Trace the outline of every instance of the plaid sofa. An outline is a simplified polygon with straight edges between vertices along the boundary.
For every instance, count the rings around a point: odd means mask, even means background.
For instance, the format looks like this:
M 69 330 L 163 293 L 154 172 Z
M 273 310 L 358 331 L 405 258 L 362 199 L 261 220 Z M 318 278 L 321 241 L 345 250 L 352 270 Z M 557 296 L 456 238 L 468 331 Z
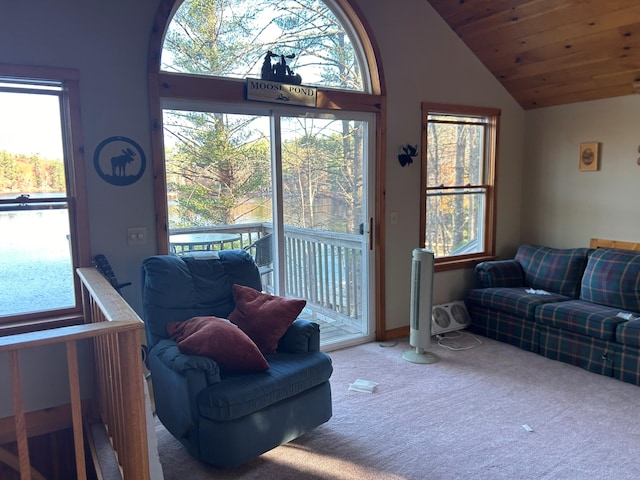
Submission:
M 475 266 L 479 287 L 469 291 L 465 301 L 472 319 L 470 331 L 561 361 L 575 365 L 590 371 L 640 385 L 640 252 L 604 248 L 595 250 L 586 248 L 558 249 L 534 245 L 521 245 L 513 259 L 483 262 Z

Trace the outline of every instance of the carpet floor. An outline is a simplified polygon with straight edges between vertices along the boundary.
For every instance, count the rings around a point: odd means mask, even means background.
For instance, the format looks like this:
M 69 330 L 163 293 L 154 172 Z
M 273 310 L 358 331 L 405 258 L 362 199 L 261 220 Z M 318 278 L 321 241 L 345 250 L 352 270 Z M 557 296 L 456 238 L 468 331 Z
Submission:
M 439 362 L 427 365 L 408 363 L 401 354 L 410 348 L 407 341 L 366 344 L 330 353 L 334 366 L 332 385 L 334 413 L 330 421 L 289 444 L 281 446 L 238 468 L 225 470 L 203 464 L 190 457 L 181 445 L 156 421 L 159 457 L 166 480 L 234 479 L 415 480 L 473 479 L 548 480 L 615 479 L 640 479 L 640 391 L 638 387 L 605 377 L 488 339 L 464 335 L 444 341 L 464 350 L 452 350 L 433 344 L 430 350 L 440 357 Z M 356 392 L 347 389 L 357 378 L 379 383 L 375 393 Z

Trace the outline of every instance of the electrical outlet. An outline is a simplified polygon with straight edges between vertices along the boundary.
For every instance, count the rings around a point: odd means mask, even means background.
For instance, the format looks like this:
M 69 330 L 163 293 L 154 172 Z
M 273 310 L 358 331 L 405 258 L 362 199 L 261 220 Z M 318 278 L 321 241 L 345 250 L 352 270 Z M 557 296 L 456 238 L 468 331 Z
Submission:
M 397 224 L 397 212 L 391 212 L 390 217 L 390 223 L 393 225 Z
M 145 244 L 147 243 L 147 233 L 145 227 L 134 227 L 127 229 L 127 233 L 128 245 Z

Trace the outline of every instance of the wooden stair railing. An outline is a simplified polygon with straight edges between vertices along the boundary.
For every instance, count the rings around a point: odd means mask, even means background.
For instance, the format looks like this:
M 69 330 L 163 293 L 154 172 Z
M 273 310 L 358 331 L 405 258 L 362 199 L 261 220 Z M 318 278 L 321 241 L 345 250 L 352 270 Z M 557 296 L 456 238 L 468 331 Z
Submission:
M 78 367 L 77 345 L 80 340 L 93 339 L 95 372 L 95 387 L 93 403 L 97 403 L 98 413 L 108 432 L 123 478 L 127 480 L 145 480 L 150 478 L 144 387 L 140 341 L 143 324 L 138 316 L 103 276 L 93 268 L 81 268 L 77 270 L 82 283 L 85 324 L 0 337 L 0 352 L 8 352 L 19 470 L 21 480 L 28 480 L 34 478 L 29 458 L 28 438 L 21 384 L 19 354 L 21 350 L 59 343 L 66 343 L 67 363 L 77 479 L 82 480 L 87 478 L 83 433 L 83 415 Z

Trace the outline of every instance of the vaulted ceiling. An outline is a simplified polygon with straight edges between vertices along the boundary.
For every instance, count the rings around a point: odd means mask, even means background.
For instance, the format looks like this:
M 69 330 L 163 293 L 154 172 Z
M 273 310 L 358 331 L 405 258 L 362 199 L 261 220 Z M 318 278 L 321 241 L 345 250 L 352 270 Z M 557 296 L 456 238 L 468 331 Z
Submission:
M 633 94 L 635 81 L 640 92 L 640 0 L 427 0 L 462 40 L 505 87 L 524 109 L 530 109 Z

